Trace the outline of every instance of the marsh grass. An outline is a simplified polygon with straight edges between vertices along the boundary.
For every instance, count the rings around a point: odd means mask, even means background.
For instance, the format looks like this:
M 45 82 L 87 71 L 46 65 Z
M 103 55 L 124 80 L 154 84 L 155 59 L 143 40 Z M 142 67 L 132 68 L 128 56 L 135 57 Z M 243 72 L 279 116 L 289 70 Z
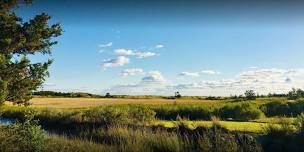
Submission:
M 143 151 L 147 152 L 154 151 L 215 151 L 261 151 L 260 145 L 256 142 L 256 137 L 251 136 L 248 132 L 256 134 L 260 137 L 260 133 L 264 133 L 263 140 L 259 140 L 265 149 L 271 145 L 276 145 L 276 139 L 280 143 L 297 143 L 304 137 L 302 129 L 303 122 L 299 115 L 299 122 L 293 122 L 294 118 L 286 118 L 282 117 L 272 118 L 268 118 L 264 117 L 260 110 L 261 106 L 270 102 L 265 99 L 259 99 L 253 101 L 231 102 L 226 100 L 207 102 L 196 104 L 179 104 L 186 99 L 181 99 L 172 104 L 159 104 L 161 105 L 142 104 L 138 105 L 134 104 L 126 105 L 127 104 L 84 108 L 46 108 L 15 106 L 1 106 L 0 112 L 4 118 L 14 118 L 23 123 L 25 119 L 24 114 L 26 110 L 31 110 L 35 111 L 35 119 L 39 119 L 42 127 L 56 133 L 66 135 L 66 136 L 51 137 L 46 140 L 46 147 L 50 148 L 56 145 L 61 146 L 55 151 L 84 151 L 88 150 L 93 151 Z M 84 145 L 88 145 L 87 150 Z M 297 110 L 301 111 L 301 107 Z
M 45 143 L 45 152 L 113 152 L 117 151 L 115 147 L 112 147 L 108 145 L 104 144 L 98 144 L 91 141 L 77 138 L 74 138 L 63 136 L 50 135 L 46 138 Z
M 155 131 L 151 129 L 145 128 L 135 128 L 117 125 L 106 128 L 96 129 L 92 131 L 87 131 L 82 134 L 82 138 L 91 139 L 95 140 L 99 143 L 108 144 L 117 147 L 119 151 L 152 151 L 150 152 L 157 151 L 164 151 L 171 152 L 180 151 L 180 143 L 179 138 L 177 134 L 159 130 Z

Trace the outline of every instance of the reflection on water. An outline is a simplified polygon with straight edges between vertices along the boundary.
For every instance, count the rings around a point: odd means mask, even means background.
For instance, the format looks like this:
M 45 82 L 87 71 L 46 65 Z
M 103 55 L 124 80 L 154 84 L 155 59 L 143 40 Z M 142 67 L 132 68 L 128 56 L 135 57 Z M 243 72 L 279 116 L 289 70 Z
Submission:
M 0 125 L 9 125 L 15 122 L 14 121 L 13 119 L 4 118 L 0 118 Z

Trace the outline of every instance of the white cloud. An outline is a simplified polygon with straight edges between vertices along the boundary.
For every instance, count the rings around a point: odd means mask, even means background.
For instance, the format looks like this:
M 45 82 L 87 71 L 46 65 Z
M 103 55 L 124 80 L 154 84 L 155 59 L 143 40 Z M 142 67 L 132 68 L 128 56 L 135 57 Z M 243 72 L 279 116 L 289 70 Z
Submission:
M 114 50 L 114 53 L 118 55 L 123 55 L 128 56 L 133 55 L 133 51 L 132 50 L 120 49 L 116 49 L 118 50 Z
M 271 92 L 281 93 L 285 93 L 293 87 L 298 88 L 304 88 L 304 69 L 283 69 L 273 68 L 271 69 L 254 69 L 243 71 L 233 77 L 228 79 L 210 80 L 205 80 L 192 83 L 180 84 L 179 83 L 173 84 L 167 84 L 168 81 L 164 78 L 160 72 L 156 71 L 149 72 L 139 83 L 135 84 L 114 86 L 109 91 L 116 92 L 120 94 L 143 94 L 166 95 L 172 95 L 176 91 L 180 91 L 184 95 L 223 95 L 227 96 L 237 94 L 243 94 L 245 90 L 252 89 L 261 94 L 267 94 Z
M 116 49 L 118 50 L 114 50 L 114 53 L 118 55 L 133 56 L 137 57 L 138 58 L 144 58 L 151 57 L 156 55 L 156 53 L 148 51 L 136 51 L 128 49 Z
M 253 66 L 247 68 L 251 69 L 257 69 L 259 67 Z
M 144 70 L 139 68 L 129 68 L 131 69 L 126 69 L 121 72 L 120 75 L 123 76 L 127 76 L 140 74 L 144 74 Z
M 178 75 L 180 76 L 187 76 L 196 77 L 200 76 L 200 73 L 196 72 L 183 72 Z
M 278 69 L 275 68 L 271 69 L 259 69 L 244 71 L 239 74 L 234 78 L 230 79 L 226 79 L 209 81 L 202 81 L 194 83 L 186 84 L 182 84 L 171 86 L 176 89 L 187 91 L 202 92 L 207 92 L 211 90 L 218 92 L 222 95 L 237 94 L 243 93 L 245 90 L 250 89 L 256 90 L 260 93 L 266 94 L 270 92 L 275 92 L 279 93 L 286 92 L 293 87 L 299 88 L 303 88 L 304 76 L 304 69 Z
M 163 89 L 167 86 L 167 81 L 161 73 L 162 72 L 156 71 L 151 71 L 146 73 L 146 77 L 145 75 L 138 83 L 132 84 L 120 85 L 116 85 L 108 89 L 105 89 L 104 92 L 109 92 L 112 94 L 121 94 L 140 95 L 165 95 L 166 93 L 167 92 Z
M 46 87 L 53 87 L 57 85 L 54 83 L 46 83 L 48 82 L 45 83 L 41 86 Z
M 159 71 L 151 71 L 147 73 L 145 77 L 142 78 L 142 82 L 153 83 L 162 83 L 166 82 L 166 80 Z
M 134 55 L 138 58 L 143 58 L 152 57 L 156 55 L 156 53 L 152 52 L 135 52 Z
M 159 48 L 157 49 L 162 48 L 165 46 L 161 44 L 159 44 L 155 46 L 155 48 Z
M 204 70 L 199 73 L 203 74 L 212 75 L 220 74 L 220 72 L 211 70 Z
M 202 70 L 204 71 L 196 72 L 183 72 L 177 75 L 184 77 L 188 76 L 193 77 L 198 77 L 204 75 L 213 75 L 220 74 L 220 72 L 211 70 Z
M 97 45 L 101 48 L 111 47 L 113 44 L 112 42 L 108 42 L 110 43 L 102 44 Z
M 120 57 L 114 59 L 110 59 L 103 61 L 102 66 L 104 69 L 116 67 L 122 66 L 126 64 L 130 63 L 130 59 L 126 57 L 122 56 L 118 56 Z

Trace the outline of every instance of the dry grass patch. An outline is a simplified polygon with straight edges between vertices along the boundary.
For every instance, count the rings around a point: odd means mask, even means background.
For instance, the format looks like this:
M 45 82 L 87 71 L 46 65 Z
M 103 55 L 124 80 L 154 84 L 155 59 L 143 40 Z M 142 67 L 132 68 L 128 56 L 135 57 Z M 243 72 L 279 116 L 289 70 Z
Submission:
M 211 104 L 215 102 L 216 101 L 202 100 L 191 99 L 187 100 L 181 100 L 161 99 L 156 98 L 154 99 L 120 99 L 112 98 L 114 99 L 106 98 L 34 98 L 30 101 L 33 107 L 38 107 L 59 108 L 74 108 L 91 107 L 100 106 L 113 105 L 117 105 L 138 104 L 154 105 L 179 104 Z

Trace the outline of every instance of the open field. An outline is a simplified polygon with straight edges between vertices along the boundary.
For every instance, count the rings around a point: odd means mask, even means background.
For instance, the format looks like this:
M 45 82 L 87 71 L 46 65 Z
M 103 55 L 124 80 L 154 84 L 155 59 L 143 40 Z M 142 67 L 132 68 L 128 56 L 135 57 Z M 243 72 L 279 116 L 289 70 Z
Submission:
M 163 99 L 159 98 L 151 99 L 135 99 L 105 98 L 34 98 L 29 102 L 31 102 L 31 106 L 36 107 L 60 108 L 72 108 L 93 107 L 98 106 L 117 105 L 138 104 L 154 105 L 177 104 L 192 104 L 190 105 L 199 104 L 204 104 L 206 105 L 211 104 L 215 104 L 215 101 L 211 100 L 205 100 L 189 99 L 185 100 L 183 99 L 179 100 L 169 99 Z
M 118 105 L 136 104 L 153 105 L 176 105 L 174 104 L 181 105 L 208 105 L 210 106 L 215 105 L 224 104 L 228 102 L 232 102 L 234 101 L 230 99 L 224 100 L 211 100 L 186 98 L 184 99 L 174 99 L 152 98 L 140 98 L 136 99 L 128 98 L 63 98 L 57 97 L 59 98 L 53 97 L 55 98 L 40 97 L 36 97 L 30 100 L 30 102 L 32 107 L 36 107 L 59 108 L 76 108 L 95 107 L 99 106 Z M 275 101 L 284 102 L 288 100 L 285 98 L 260 98 L 255 101 L 256 104 L 261 105 L 270 102 Z M 7 103 L 5 104 L 9 104 L 11 103 Z

